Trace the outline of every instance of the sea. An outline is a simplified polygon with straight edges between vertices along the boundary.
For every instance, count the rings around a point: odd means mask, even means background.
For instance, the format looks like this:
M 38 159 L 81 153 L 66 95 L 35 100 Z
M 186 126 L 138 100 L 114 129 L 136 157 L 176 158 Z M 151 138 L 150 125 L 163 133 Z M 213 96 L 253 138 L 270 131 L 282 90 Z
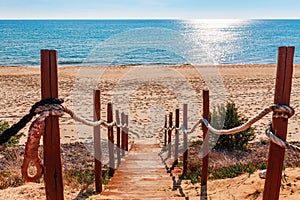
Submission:
M 201 19 L 197 20 L 0 20 L 0 66 L 40 66 L 40 50 L 45 49 L 58 50 L 58 61 L 60 66 L 78 66 L 111 65 L 115 66 L 122 65 L 167 65 L 196 64 L 200 65 L 211 64 L 273 64 L 277 62 L 277 52 L 279 46 L 296 46 L 294 63 L 300 63 L 300 20 L 250 20 L 226 19 L 222 20 L 208 19 Z

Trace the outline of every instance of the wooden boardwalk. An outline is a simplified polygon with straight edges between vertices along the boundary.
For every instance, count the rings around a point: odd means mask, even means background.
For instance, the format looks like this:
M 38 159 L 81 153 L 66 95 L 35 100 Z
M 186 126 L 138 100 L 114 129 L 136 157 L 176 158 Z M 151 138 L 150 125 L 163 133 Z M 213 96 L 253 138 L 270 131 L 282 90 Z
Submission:
M 160 158 L 159 153 L 161 149 L 158 144 L 133 144 L 130 151 L 121 164 L 119 168 L 115 173 L 114 176 L 101 194 L 101 199 L 184 199 L 177 190 L 172 190 L 173 184 L 172 177 L 168 174 L 166 169 Z

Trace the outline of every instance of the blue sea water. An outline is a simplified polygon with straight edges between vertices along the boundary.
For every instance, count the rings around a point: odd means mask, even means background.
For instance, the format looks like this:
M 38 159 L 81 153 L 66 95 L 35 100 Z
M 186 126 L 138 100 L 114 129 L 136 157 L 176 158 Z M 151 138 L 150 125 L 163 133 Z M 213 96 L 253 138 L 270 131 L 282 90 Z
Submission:
M 0 66 L 35 66 L 40 64 L 40 49 L 54 49 L 59 51 L 59 65 L 128 65 L 151 64 L 252 64 L 258 63 L 263 64 L 276 63 L 278 46 L 296 46 L 295 63 L 300 63 L 300 20 L 206 20 L 201 20 L 0 20 Z

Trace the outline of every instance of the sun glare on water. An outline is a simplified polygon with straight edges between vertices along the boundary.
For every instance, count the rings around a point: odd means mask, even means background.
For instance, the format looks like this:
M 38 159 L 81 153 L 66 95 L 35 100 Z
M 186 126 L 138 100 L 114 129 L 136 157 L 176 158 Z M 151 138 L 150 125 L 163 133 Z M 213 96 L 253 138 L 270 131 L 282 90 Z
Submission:
M 189 24 L 193 24 L 199 27 L 210 29 L 217 29 L 228 28 L 232 27 L 241 26 L 246 24 L 250 22 L 251 20 L 230 19 L 194 19 L 192 20 L 186 20 L 185 23 Z
M 200 52 L 205 52 L 206 55 L 201 54 L 202 60 L 197 63 L 203 63 L 203 56 L 206 56 L 205 64 L 219 64 L 224 62 L 226 57 L 230 56 L 230 54 L 233 54 L 239 50 L 239 45 L 237 41 L 240 39 L 243 27 L 247 26 L 251 20 L 221 19 L 223 20 L 211 19 L 203 19 L 199 20 L 187 20 L 183 22 L 186 29 L 191 30 L 185 35 L 190 41 L 193 45 L 195 49 L 196 47 Z

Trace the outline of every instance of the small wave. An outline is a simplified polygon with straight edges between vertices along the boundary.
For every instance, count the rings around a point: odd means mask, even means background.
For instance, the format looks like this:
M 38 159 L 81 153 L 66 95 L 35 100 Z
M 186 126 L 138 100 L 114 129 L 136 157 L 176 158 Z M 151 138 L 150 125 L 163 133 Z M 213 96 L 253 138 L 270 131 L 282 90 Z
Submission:
M 168 65 L 166 66 L 173 65 L 184 65 L 188 63 L 178 63 L 172 62 L 174 63 L 168 62 L 147 62 L 145 63 L 140 63 L 124 64 L 119 64 L 119 66 L 141 66 L 146 65 L 150 66 L 153 65 L 158 66 L 156 65 L 160 66 L 164 66 Z
M 6 62 L 0 63 L 0 66 L 16 67 L 23 66 L 39 66 L 40 64 L 39 62 L 35 62 L 25 61 L 21 62 L 23 61 L 19 61 L 17 62 Z
M 81 61 L 59 61 L 58 64 L 61 65 L 74 65 L 83 64 L 83 62 Z

